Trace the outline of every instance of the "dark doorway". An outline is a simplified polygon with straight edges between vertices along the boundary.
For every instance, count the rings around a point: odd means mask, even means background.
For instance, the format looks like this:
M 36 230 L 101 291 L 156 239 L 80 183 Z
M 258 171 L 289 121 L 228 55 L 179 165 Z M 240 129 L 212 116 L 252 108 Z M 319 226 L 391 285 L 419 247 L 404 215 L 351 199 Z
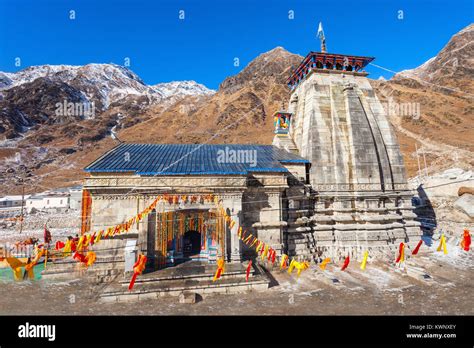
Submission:
M 183 250 L 184 256 L 190 256 L 199 254 L 201 250 L 201 235 L 202 234 L 197 231 L 191 230 L 192 231 L 188 231 L 184 234 L 183 241 Z
M 146 257 L 147 255 L 147 267 L 154 269 L 156 264 L 155 260 L 156 256 L 155 246 L 156 242 L 156 211 L 152 209 L 152 212 L 148 215 L 147 228 L 147 246 L 146 251 L 147 249 Z

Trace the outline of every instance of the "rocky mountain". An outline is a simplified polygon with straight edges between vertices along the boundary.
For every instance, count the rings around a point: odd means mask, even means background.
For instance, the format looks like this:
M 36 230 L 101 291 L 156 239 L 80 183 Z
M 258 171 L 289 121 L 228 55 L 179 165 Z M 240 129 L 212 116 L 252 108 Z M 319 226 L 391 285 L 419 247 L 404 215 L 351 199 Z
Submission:
M 118 134 L 121 140 L 132 142 L 144 141 L 144 135 L 148 141 L 159 142 L 181 142 L 196 143 L 200 142 L 221 143 L 271 143 L 273 136 L 272 130 L 273 124 L 272 115 L 276 111 L 287 106 L 289 94 L 285 81 L 293 67 L 299 64 L 303 57 L 291 53 L 280 47 L 260 55 L 248 64 L 242 71 L 235 75 L 227 78 L 221 83 L 217 92 L 208 98 L 197 100 L 190 98 L 186 98 L 163 111 L 152 107 L 148 110 L 150 114 L 148 121 L 123 130 Z
M 63 65 L 53 66 L 47 65 L 30 67 L 15 73 L 0 73 L 0 138 L 9 139 L 17 137 L 35 125 L 42 124 L 62 124 L 69 121 L 94 118 L 115 107 L 129 108 L 130 104 L 145 107 L 153 104 L 164 105 L 169 105 L 186 96 L 200 96 L 213 95 L 213 91 L 193 81 L 184 81 L 164 83 L 153 86 L 146 85 L 137 75 L 127 68 L 113 64 L 89 64 L 84 66 L 73 66 Z M 67 113 L 68 103 L 80 103 L 79 110 L 73 109 Z
M 474 90 L 474 24 L 471 24 L 453 36 L 446 46 L 436 55 L 417 68 L 409 70 L 405 70 L 394 76 L 393 80 L 402 81 L 407 78 L 418 81 L 421 80 L 421 83 L 431 83 L 433 87 L 447 91 L 453 90 L 470 91 Z
M 25 177 L 29 182 L 26 190 L 33 192 L 53 187 L 69 186 L 79 182 L 85 176 L 81 168 L 118 143 L 109 136 L 113 133 L 122 141 L 130 142 L 175 143 L 255 143 L 270 144 L 273 138 L 273 125 L 272 114 L 279 109 L 286 108 L 290 94 L 285 82 L 291 71 L 304 58 L 278 47 L 258 56 L 236 75 L 226 78 L 215 92 L 191 81 L 185 81 L 147 86 L 131 70 L 112 65 L 89 65 L 71 68 L 51 67 L 33 67 L 14 74 L 0 74 L 0 136 L 4 139 L 0 147 L 1 169 L 0 183 L 7 193 L 19 192 L 19 186 L 15 186 L 18 177 Z M 418 147 L 420 163 L 424 165 L 421 153 L 425 155 L 427 165 L 437 170 L 450 166 L 467 167 L 474 165 L 472 82 L 472 71 L 468 62 L 472 62 L 472 24 L 454 36 L 438 55 L 420 67 L 398 74 L 389 80 L 370 80 L 379 98 L 384 103 L 395 103 L 399 106 L 410 105 L 419 109 L 419 117 L 413 117 L 413 113 L 389 113 L 390 119 L 397 133 L 409 175 L 416 175 L 418 170 L 415 143 Z M 98 110 L 94 117 L 85 117 L 81 114 L 58 116 L 54 107 L 58 99 L 72 101 L 95 101 Z
M 428 172 L 435 172 L 444 170 L 450 167 L 460 167 L 468 170 L 474 166 L 474 129 L 473 125 L 474 103 L 474 24 L 471 24 L 453 36 L 443 49 L 435 56 L 417 68 L 400 72 L 388 81 L 380 80 L 371 80 L 379 98 L 388 106 L 393 105 L 400 110 L 394 113 L 389 113 L 391 123 L 396 130 L 409 174 L 414 177 L 418 172 L 418 162 L 416 152 L 418 147 L 418 157 L 422 168 L 427 164 Z M 410 110 L 419 110 L 419 115 L 414 115 Z

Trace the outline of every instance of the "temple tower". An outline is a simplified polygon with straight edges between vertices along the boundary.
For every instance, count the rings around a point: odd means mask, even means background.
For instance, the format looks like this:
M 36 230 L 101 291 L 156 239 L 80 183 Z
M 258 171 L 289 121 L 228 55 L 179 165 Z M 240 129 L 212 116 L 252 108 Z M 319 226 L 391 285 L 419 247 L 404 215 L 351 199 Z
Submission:
M 400 242 L 417 243 L 421 234 L 411 203 L 412 192 L 408 188 L 403 160 L 395 134 L 389 122 L 384 109 L 371 86 L 363 68 L 375 58 L 318 52 L 310 52 L 287 80 L 291 93 L 288 112 L 275 115 L 280 119 L 284 115 L 289 124 L 275 135 L 274 145 L 294 151 L 311 161 L 310 180 L 312 195 L 311 207 L 290 219 L 287 231 L 287 245 L 289 253 L 295 255 L 316 255 L 319 251 L 337 258 L 349 254 L 357 257 L 369 248 L 376 249 L 379 256 L 387 254 L 385 249 L 397 247 Z M 289 197 L 290 205 L 297 208 L 305 204 L 296 192 L 293 198 Z

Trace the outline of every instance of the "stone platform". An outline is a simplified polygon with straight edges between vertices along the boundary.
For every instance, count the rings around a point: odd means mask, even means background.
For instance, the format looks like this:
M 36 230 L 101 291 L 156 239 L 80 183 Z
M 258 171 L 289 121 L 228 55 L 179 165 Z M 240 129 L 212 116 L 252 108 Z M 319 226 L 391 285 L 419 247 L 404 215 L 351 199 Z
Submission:
M 240 263 L 230 264 L 226 264 L 224 273 L 219 280 L 212 282 L 216 269 L 216 265 L 210 265 L 206 262 L 194 261 L 189 261 L 177 266 L 141 275 L 137 278 L 133 290 L 129 292 L 128 288 L 132 275 L 128 274 L 121 280 L 113 283 L 106 287 L 100 296 L 100 302 L 128 302 L 139 301 L 143 299 L 157 299 L 162 296 L 178 296 L 184 293 L 194 292 L 204 296 L 211 293 L 223 293 L 225 294 L 267 289 L 271 280 L 266 275 L 264 270 L 258 265 L 254 265 L 247 283 L 246 278 L 246 266 Z

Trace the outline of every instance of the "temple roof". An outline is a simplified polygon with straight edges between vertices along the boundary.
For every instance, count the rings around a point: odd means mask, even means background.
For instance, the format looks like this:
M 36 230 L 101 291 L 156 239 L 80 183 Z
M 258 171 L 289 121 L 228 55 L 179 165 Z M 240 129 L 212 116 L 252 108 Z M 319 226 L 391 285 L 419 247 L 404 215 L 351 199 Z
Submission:
M 106 173 L 129 172 L 140 175 L 246 175 L 253 172 L 289 172 L 282 164 L 301 163 L 310 163 L 309 161 L 297 155 L 271 145 L 201 144 L 121 144 L 109 151 L 85 168 L 85 172 L 96 173 Z
M 338 64 L 342 65 L 341 70 L 347 71 L 344 62 L 350 66 L 351 71 L 357 72 L 361 71 L 364 67 L 375 59 L 374 57 L 359 56 L 320 52 L 315 52 L 311 51 L 302 61 L 298 67 L 293 71 L 287 80 L 288 87 L 294 87 L 313 69 L 317 68 L 317 63 L 321 63 L 323 65 L 322 69 L 327 70 L 331 70 Z M 328 69 L 326 66 L 327 62 L 331 64 L 332 68 Z

